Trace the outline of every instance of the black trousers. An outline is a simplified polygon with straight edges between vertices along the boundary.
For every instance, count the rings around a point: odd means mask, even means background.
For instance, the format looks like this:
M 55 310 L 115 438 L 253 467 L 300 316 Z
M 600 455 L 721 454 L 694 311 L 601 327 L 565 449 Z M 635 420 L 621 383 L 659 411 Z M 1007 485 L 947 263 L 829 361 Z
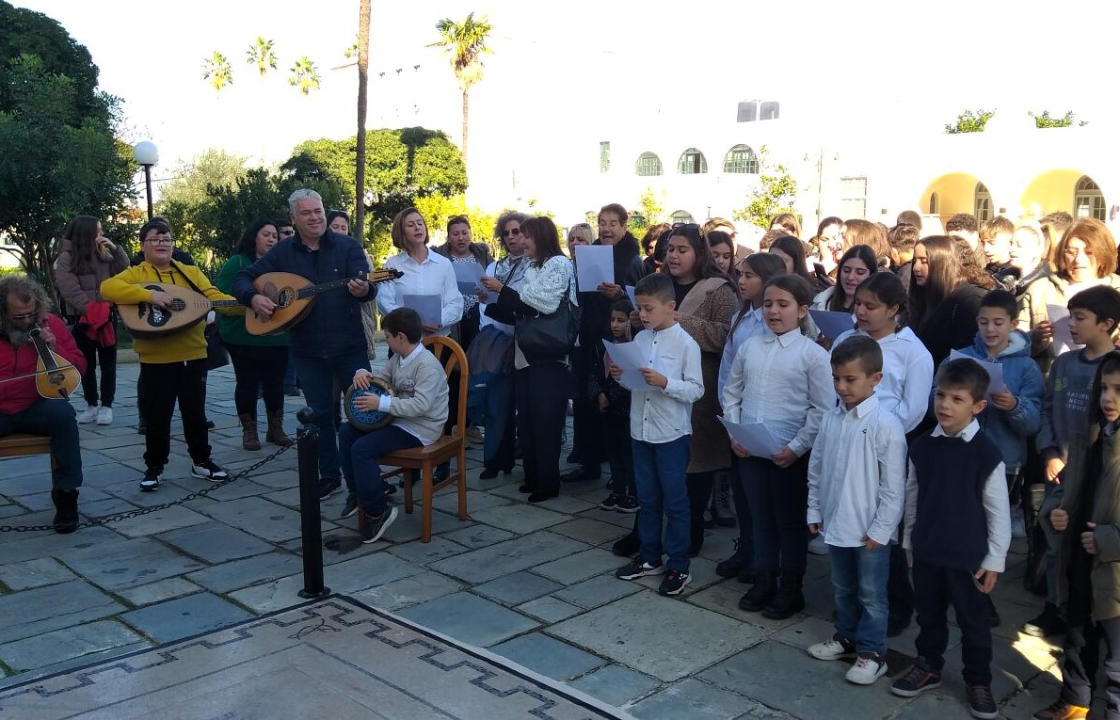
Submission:
M 746 491 L 747 477 L 750 471 L 750 465 L 741 458 L 733 455 L 732 462 L 732 474 L 731 483 L 733 499 L 738 526 L 739 545 L 737 554 L 746 559 L 746 567 L 753 570 L 755 568 L 753 548 L 753 527 L 751 518 L 750 507 Z
M 601 464 L 605 456 L 604 442 L 603 414 L 599 412 L 596 399 L 590 397 L 588 390 L 590 372 L 595 371 L 593 349 L 589 347 L 572 348 L 571 357 L 575 389 L 573 397 L 573 452 L 589 477 L 598 477 L 601 472 Z
M 900 543 L 892 543 L 890 549 L 887 590 L 889 620 L 887 624 L 901 626 L 908 624 L 914 611 L 914 590 L 911 583 L 910 570 L 905 550 L 903 550 Z M 902 529 L 900 524 L 899 537 L 902 538 Z
M 1099 645 L 1104 642 L 1106 652 L 1104 666 L 1107 684 L 1106 695 L 1107 701 L 1106 718 L 1113 720 L 1120 717 L 1120 617 L 1113 617 L 1097 622 L 1088 617 L 1077 623 L 1070 622 L 1063 647 L 1064 653 L 1059 662 L 1062 673 L 1061 699 L 1070 704 L 1086 707 L 1092 704 L 1093 684 L 1099 664 Z
M 262 393 L 267 413 L 283 412 L 283 380 L 287 369 L 288 357 L 288 346 L 254 346 L 225 343 L 232 361 L 236 379 L 234 395 L 235 405 L 238 414 L 256 415 L 258 390 Z
M 82 377 L 82 385 L 85 402 L 91 406 L 100 405 L 111 408 L 115 398 L 117 351 L 116 344 L 104 348 L 75 327 L 73 334 L 77 346 L 86 360 L 86 371 Z M 98 390 L 98 382 L 96 369 L 99 365 L 101 373 L 100 384 L 100 396 Z
M 611 474 L 610 487 L 611 492 L 636 498 L 636 489 L 634 475 L 630 430 L 630 421 L 628 416 L 608 414 L 603 416 L 608 460 Z
M 143 399 L 147 430 L 145 436 L 146 449 L 144 459 L 149 471 L 156 474 L 162 472 L 169 458 L 171 420 L 176 400 L 179 404 L 185 438 L 190 456 L 195 464 L 209 461 L 211 454 L 204 414 L 206 372 L 204 359 L 182 362 L 154 364 L 141 362 L 140 378 L 144 388 Z
M 915 608 L 920 629 L 915 642 L 918 655 L 925 660 L 930 669 L 940 673 L 944 663 L 944 655 L 948 642 L 947 610 L 952 605 L 962 637 L 963 678 L 967 684 L 990 685 L 992 652 L 989 597 L 976 587 L 971 571 L 930 565 L 915 557 L 913 571 Z
M 808 453 L 786 468 L 780 468 L 768 458 L 750 457 L 740 460 L 749 503 L 753 534 L 755 569 L 760 572 L 803 577 L 807 566 L 808 531 L 806 521 Z
M 697 551 L 702 547 L 704 536 L 704 522 L 703 515 L 709 504 L 714 483 L 715 471 L 696 473 L 688 473 L 686 477 L 690 514 L 690 541 L 692 551 Z
M 517 428 L 521 444 L 526 485 L 535 493 L 555 493 L 559 491 L 559 459 L 561 448 L 561 434 L 566 413 L 567 368 L 559 361 L 527 366 L 514 372 L 514 385 L 517 407 Z

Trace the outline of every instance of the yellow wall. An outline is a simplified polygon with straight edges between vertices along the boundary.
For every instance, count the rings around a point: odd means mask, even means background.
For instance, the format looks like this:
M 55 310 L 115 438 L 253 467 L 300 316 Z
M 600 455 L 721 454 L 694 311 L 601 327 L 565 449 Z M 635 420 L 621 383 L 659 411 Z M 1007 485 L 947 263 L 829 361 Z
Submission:
M 1074 199 L 1076 183 L 1085 173 L 1071 169 L 1055 169 L 1036 176 L 1027 187 L 1021 197 L 1020 204 L 1026 214 L 1040 216 L 1057 211 L 1074 212 Z
M 975 207 L 975 191 L 979 179 L 969 173 L 950 173 L 940 177 L 928 186 L 921 196 L 919 204 L 922 213 L 929 213 L 931 195 L 938 192 L 940 204 L 938 210 L 943 223 L 954 214 L 963 213 L 973 214 Z

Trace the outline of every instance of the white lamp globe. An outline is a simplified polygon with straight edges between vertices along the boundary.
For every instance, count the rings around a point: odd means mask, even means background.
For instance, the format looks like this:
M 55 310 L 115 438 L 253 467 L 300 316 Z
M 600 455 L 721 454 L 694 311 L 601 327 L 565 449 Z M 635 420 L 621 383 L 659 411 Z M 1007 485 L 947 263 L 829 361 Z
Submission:
M 158 150 L 155 144 L 149 141 L 142 141 L 134 144 L 134 157 L 137 163 L 142 166 L 151 166 L 158 163 L 159 155 Z

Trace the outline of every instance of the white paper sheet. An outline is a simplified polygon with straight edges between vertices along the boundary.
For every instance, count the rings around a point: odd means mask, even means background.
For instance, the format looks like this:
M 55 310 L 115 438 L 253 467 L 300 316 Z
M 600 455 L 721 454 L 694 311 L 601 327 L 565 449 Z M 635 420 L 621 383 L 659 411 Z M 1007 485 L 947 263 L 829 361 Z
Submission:
M 603 340 L 604 347 L 612 363 L 622 369 L 622 375 L 618 381 L 624 388 L 633 391 L 651 390 L 640 372 L 640 368 L 649 366 L 638 347 L 632 343 L 622 343 L 618 344 Z
M 402 298 L 402 305 L 414 310 L 419 314 L 422 324 L 434 326 L 441 326 L 442 310 L 442 299 L 440 295 L 428 294 L 404 294 Z
M 483 268 L 474 262 L 453 262 L 452 264 L 460 292 L 465 295 L 474 295 L 476 290 L 479 286 L 479 281 L 483 275 Z
M 636 299 L 635 286 L 630 286 L 625 286 L 625 290 L 630 302 L 633 309 L 636 310 L 637 308 L 637 303 Z
M 835 311 L 829 311 L 810 309 L 810 315 L 824 336 L 833 341 L 841 334 L 854 328 L 854 322 L 851 313 Z
M 614 271 L 613 246 L 605 245 L 585 245 L 575 247 L 575 262 L 577 274 L 577 284 L 579 292 L 594 292 L 601 283 L 614 283 Z
M 1074 342 L 1070 333 L 1068 308 L 1060 306 L 1048 304 L 1047 309 L 1048 319 L 1053 329 L 1052 344 L 1055 357 L 1069 350 L 1080 349 L 1084 346 Z
M 965 354 L 958 350 L 951 350 L 948 360 L 967 359 L 977 363 L 987 371 L 990 379 L 987 395 L 989 396 L 996 392 L 1001 392 L 1008 389 L 1003 379 L 1002 364 L 979 360 L 971 356 Z
M 716 416 L 727 430 L 729 435 L 753 456 L 764 458 L 769 458 L 782 450 L 784 446 L 775 438 L 764 424 L 756 422 L 741 424 L 733 423 L 720 416 Z

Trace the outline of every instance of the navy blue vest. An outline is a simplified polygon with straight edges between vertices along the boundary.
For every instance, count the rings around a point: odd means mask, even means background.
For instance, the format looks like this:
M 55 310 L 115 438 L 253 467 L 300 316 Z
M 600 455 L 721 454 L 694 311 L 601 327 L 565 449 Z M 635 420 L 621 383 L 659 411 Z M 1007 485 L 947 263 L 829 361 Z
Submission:
M 985 482 L 1002 459 L 998 448 L 981 429 L 971 441 L 943 436 L 933 437 L 927 433 L 915 439 L 910 445 L 909 456 L 916 469 L 918 486 L 917 515 L 911 537 L 914 554 L 921 562 L 937 566 L 970 570 L 978 570 L 988 550 L 987 520 L 983 502 L 983 493 Z

